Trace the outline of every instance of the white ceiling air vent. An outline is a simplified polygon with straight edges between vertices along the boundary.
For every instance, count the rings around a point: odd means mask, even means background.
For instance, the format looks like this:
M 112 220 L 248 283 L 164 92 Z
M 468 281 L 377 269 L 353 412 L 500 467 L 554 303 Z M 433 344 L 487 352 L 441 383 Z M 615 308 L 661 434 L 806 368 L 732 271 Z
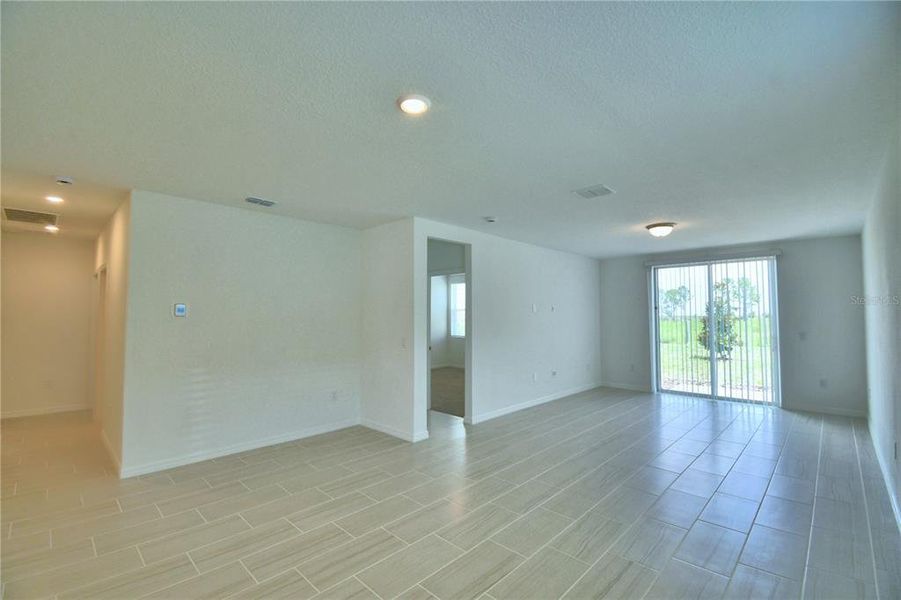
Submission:
M 588 199 L 592 199 L 608 195 L 615 193 L 613 189 L 601 184 L 596 185 L 572 191 L 574 193 L 583 198 Z
M 5 219 L 10 222 L 41 226 L 54 225 L 58 225 L 58 214 L 46 213 L 27 210 L 14 208 L 3 208 Z
M 274 201 L 263 199 L 256 197 L 248 197 L 244 200 L 249 203 L 265 207 L 271 207 L 277 203 Z

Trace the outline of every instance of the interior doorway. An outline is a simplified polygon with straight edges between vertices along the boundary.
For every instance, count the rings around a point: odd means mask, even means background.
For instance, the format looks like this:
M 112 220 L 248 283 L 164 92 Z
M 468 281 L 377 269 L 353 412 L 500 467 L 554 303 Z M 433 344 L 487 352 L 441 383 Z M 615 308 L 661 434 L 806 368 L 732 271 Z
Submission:
M 427 390 L 430 415 L 434 412 L 462 420 L 466 417 L 466 364 L 470 319 L 468 313 L 470 294 L 466 260 L 466 245 L 443 240 L 429 239 L 428 244 L 428 372 Z
M 755 402 L 778 406 L 780 402 L 780 387 L 778 349 L 778 315 L 774 256 L 655 266 L 652 272 L 652 295 L 654 307 L 654 345 L 656 388 L 660 391 L 695 394 L 731 400 Z

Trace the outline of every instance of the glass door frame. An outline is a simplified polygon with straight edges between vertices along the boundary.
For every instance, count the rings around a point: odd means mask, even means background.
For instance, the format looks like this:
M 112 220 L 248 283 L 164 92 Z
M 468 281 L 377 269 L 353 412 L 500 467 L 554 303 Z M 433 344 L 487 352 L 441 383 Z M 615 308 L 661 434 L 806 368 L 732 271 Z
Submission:
M 659 393 L 675 394 L 778 407 L 782 406 L 779 332 L 777 258 L 782 252 L 773 251 L 761 254 L 733 255 L 719 257 L 647 262 L 649 298 L 651 359 L 652 363 L 652 389 Z M 770 296 L 770 308 L 771 370 L 773 378 L 772 390 L 773 402 L 724 396 L 717 394 L 716 326 L 708 326 L 708 350 L 710 357 L 710 394 L 678 390 L 669 390 L 662 387 L 661 365 L 658 334 L 659 330 L 658 281 L 657 271 L 664 268 L 704 266 L 707 272 L 707 302 L 708 314 L 713 315 L 714 291 L 713 265 L 718 263 L 741 262 L 752 260 L 766 260 L 768 264 L 768 284 Z

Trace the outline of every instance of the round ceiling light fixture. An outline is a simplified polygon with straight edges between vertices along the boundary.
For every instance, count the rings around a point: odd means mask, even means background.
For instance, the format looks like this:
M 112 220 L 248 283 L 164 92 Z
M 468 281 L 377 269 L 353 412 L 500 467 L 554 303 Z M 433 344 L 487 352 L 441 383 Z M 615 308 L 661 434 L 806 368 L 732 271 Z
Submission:
M 43 228 L 47 231 L 51 233 L 55 233 L 59 232 L 59 227 L 55 225 L 51 224 L 48 224 Z
M 74 178 L 67 176 L 58 176 L 55 181 L 59 185 L 74 185 Z
M 655 237 L 666 237 L 671 233 L 676 225 L 674 222 L 661 222 L 647 225 L 646 228 L 651 235 Z
M 414 116 L 418 116 L 423 114 L 430 110 L 431 102 L 427 97 L 420 95 L 413 94 L 401 96 L 397 100 L 397 104 L 400 110 L 406 114 Z
M 50 202 L 55 204 L 59 204 L 65 201 L 64 200 L 63 198 L 59 196 L 52 195 L 50 196 L 46 196 L 45 199 Z

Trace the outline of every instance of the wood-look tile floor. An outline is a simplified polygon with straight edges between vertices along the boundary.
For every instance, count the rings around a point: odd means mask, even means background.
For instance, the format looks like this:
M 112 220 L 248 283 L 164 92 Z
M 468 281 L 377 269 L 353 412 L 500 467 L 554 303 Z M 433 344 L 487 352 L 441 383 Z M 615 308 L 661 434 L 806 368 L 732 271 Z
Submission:
M 601 388 L 469 427 L 446 415 L 432 414 L 431 439 L 411 445 L 361 426 L 131 479 L 116 480 L 88 415 L 74 414 L 2 422 L 2 579 L 6 598 L 380 598 L 384 599 L 527 598 L 900 598 L 901 543 L 864 422 L 678 396 L 663 397 Z

